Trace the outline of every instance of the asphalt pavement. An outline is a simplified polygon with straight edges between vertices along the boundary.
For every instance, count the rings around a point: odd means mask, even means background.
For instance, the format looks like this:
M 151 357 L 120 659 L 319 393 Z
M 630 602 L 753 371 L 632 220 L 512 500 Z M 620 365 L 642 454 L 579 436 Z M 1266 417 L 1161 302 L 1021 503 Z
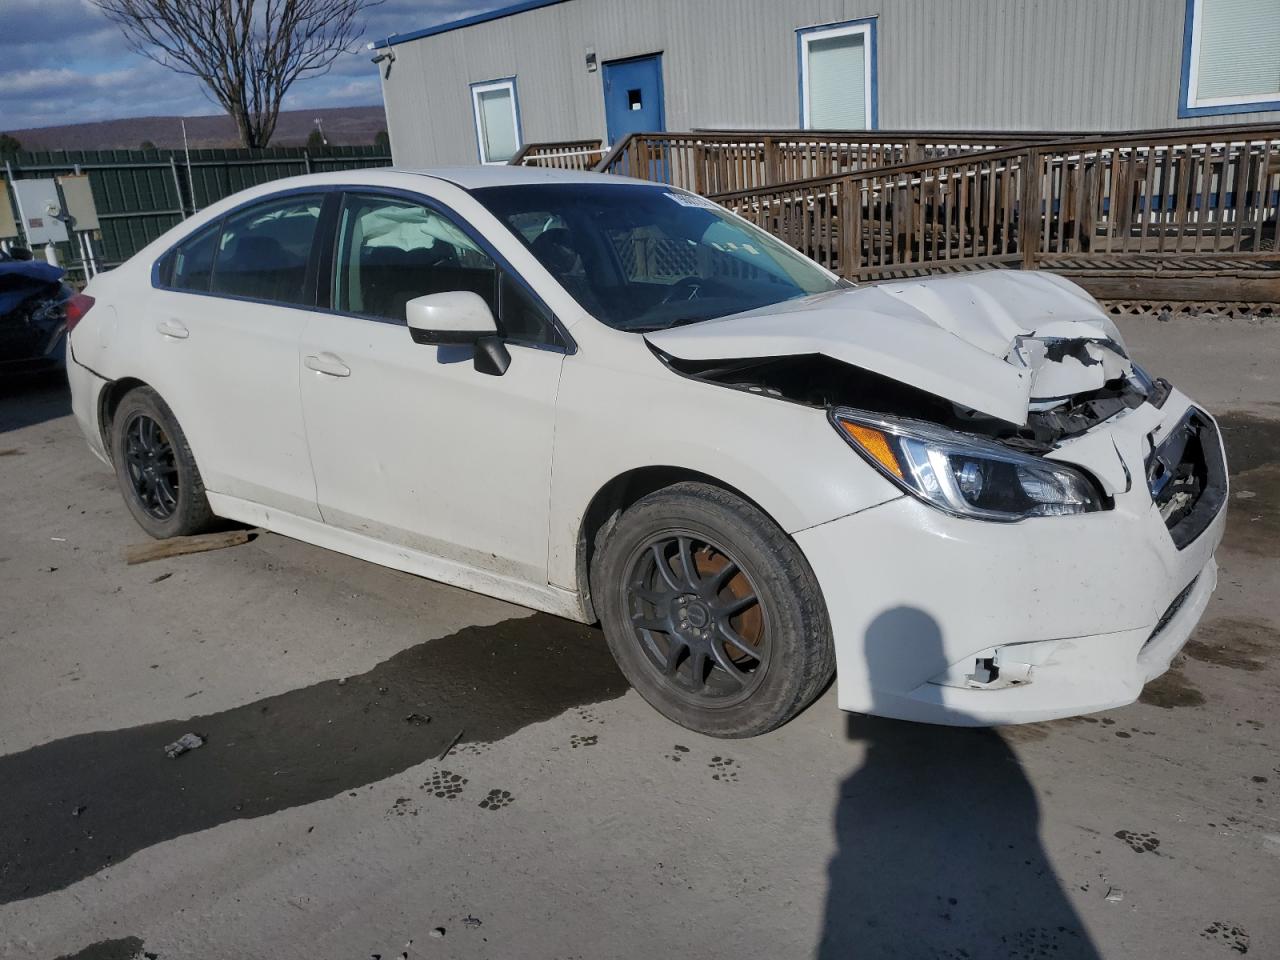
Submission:
M 0 957 L 45 958 L 602 958 L 1199 958 L 1280 957 L 1280 320 L 1219 320 L 1121 318 L 1133 352 L 1152 373 L 1166 375 L 1221 416 L 1234 484 L 1218 591 L 1184 656 L 1132 706 L 1085 718 L 996 730 L 950 730 L 841 714 L 831 692 L 783 730 L 750 741 L 721 742 L 687 732 L 654 713 L 619 677 L 598 631 L 268 534 L 228 549 L 128 566 L 122 550 L 147 539 L 123 508 L 113 475 L 86 451 L 57 380 L 0 384 Z M 164 748 L 191 732 L 202 744 L 173 758 Z

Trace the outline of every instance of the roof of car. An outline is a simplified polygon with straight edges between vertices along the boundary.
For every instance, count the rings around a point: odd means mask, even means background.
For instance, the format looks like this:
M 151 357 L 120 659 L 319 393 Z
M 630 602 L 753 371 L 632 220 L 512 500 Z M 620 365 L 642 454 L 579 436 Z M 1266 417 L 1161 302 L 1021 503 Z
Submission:
M 492 165 L 486 166 L 476 165 L 439 168 L 395 168 L 397 172 L 428 176 L 447 181 L 467 190 L 489 187 L 549 183 L 625 183 L 654 185 L 650 182 L 630 178 L 584 171 L 553 169 L 526 166 Z

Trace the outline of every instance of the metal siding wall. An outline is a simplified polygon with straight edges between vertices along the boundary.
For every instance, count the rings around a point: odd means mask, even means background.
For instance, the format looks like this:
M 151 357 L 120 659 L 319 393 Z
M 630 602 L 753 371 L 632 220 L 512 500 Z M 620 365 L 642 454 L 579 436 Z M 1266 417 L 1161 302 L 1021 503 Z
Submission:
M 1280 111 L 1181 120 L 1177 118 L 1185 0 L 589 0 L 572 1 L 398 45 L 390 79 L 383 86 L 396 162 L 405 166 L 478 162 L 469 83 L 516 75 L 525 143 L 605 135 L 601 73 L 586 72 L 585 49 L 592 46 L 601 61 L 662 51 L 667 128 L 796 128 L 799 124 L 796 28 L 877 16 L 879 124 L 884 129 L 1053 129 L 1101 131 L 1276 120 Z

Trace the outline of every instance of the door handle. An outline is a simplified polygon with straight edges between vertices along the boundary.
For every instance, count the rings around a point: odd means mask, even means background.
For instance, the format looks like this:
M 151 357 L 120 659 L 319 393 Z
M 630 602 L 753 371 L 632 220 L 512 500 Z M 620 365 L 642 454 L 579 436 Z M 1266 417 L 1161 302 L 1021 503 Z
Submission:
M 158 332 L 167 337 L 175 339 L 185 339 L 189 337 L 189 330 L 185 325 L 176 319 L 168 318 L 158 321 L 156 328 Z
M 322 374 L 337 377 L 348 377 L 351 372 L 350 368 L 338 357 L 332 353 L 324 352 L 317 355 L 309 355 L 305 357 L 304 362 L 307 368 Z

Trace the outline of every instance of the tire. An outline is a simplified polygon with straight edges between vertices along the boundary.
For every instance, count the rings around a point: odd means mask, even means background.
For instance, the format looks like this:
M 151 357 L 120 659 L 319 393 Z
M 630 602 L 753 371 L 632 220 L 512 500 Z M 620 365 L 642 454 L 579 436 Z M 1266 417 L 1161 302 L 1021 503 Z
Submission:
M 111 455 L 117 478 L 125 503 L 140 526 L 152 537 L 159 539 L 196 534 L 210 529 L 215 519 L 208 502 L 203 482 L 186 438 L 172 412 L 159 395 L 149 387 L 138 387 L 123 397 L 111 422 Z M 150 479 L 138 477 L 145 473 L 147 465 L 151 467 Z
M 720 738 L 742 738 L 766 733 L 789 721 L 817 697 L 835 673 L 829 618 L 818 582 L 799 548 L 774 522 L 749 503 L 721 489 L 701 483 L 683 482 L 648 495 L 623 512 L 592 559 L 591 586 L 610 650 L 630 684 L 660 713 L 689 730 Z

